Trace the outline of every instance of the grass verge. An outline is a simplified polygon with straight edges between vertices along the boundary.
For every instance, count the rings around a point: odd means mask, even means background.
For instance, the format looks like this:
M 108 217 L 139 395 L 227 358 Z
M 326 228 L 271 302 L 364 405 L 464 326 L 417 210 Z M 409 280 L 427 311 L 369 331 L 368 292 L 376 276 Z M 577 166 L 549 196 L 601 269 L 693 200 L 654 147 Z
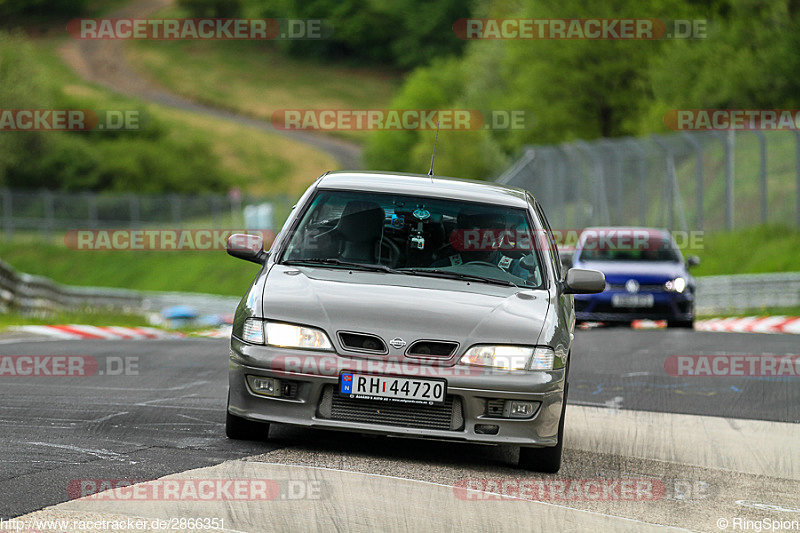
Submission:
M 33 325 L 74 324 L 101 326 L 117 326 L 132 327 L 149 326 L 146 318 L 141 315 L 101 311 L 90 311 L 67 311 L 44 315 L 29 315 L 12 312 L 0 314 L 0 331 L 12 326 Z
M 140 290 L 196 292 L 234 296 L 242 295 L 258 271 L 258 266 L 226 255 L 224 251 L 83 251 L 69 249 L 62 245 L 51 243 L 31 243 L 18 240 L 11 242 L 0 242 L 0 258 L 21 272 L 45 276 L 59 283 L 81 286 L 113 287 Z
M 132 42 L 127 51 L 128 61 L 163 86 L 174 92 L 203 103 L 268 120 L 274 111 L 281 109 L 378 109 L 387 107 L 400 81 L 400 76 L 393 71 L 374 68 L 363 68 L 288 57 L 276 49 L 273 43 L 254 41 L 141 41 Z M 186 17 L 186 12 L 178 7 L 170 7 L 152 15 L 161 18 Z M 356 141 L 365 139 L 363 132 L 337 132 Z

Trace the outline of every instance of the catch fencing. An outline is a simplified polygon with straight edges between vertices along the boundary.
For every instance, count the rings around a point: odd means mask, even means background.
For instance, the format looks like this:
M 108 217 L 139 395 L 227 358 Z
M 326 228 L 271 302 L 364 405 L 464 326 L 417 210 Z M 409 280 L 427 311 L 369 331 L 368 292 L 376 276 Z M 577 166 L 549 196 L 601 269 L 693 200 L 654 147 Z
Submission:
M 695 230 L 710 231 L 728 230 L 766 223 L 800 226 L 800 131 L 772 132 L 748 131 L 744 132 L 687 132 L 638 138 L 616 138 L 527 147 L 518 161 L 498 178 L 497 182 L 518 186 L 530 191 L 541 201 L 553 228 L 579 228 L 602 225 L 653 226 L 685 231 Z
M 247 229 L 273 229 L 280 226 L 288 216 L 291 204 L 290 198 L 285 195 L 258 198 L 237 193 L 225 195 L 213 194 L 192 195 L 184 194 L 151 195 L 143 194 L 81 192 L 77 193 L 44 190 L 34 191 L 0 189 L 0 228 L 3 238 L 10 239 L 17 233 L 37 233 L 42 236 L 52 237 L 72 229 L 130 229 L 153 228 L 186 229 L 194 228 L 213 229 L 246 228 L 248 207 L 269 204 L 271 228 L 250 227 Z

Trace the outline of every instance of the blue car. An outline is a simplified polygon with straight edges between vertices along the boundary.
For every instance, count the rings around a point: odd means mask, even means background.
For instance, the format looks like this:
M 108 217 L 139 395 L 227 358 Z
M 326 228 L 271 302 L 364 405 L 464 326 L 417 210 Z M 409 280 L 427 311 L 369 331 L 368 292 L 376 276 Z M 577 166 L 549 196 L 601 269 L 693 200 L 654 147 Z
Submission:
M 699 264 L 699 257 L 689 256 L 685 261 L 672 236 L 667 230 L 650 228 L 616 227 L 588 228 L 581 233 L 573 256 L 572 265 L 577 268 L 593 269 L 604 273 L 607 281 L 606 290 L 597 294 L 575 295 L 574 300 L 577 322 L 600 322 L 608 324 L 628 324 L 637 319 L 666 320 L 668 327 L 692 328 L 694 324 L 695 296 L 695 282 L 689 271 L 690 267 Z

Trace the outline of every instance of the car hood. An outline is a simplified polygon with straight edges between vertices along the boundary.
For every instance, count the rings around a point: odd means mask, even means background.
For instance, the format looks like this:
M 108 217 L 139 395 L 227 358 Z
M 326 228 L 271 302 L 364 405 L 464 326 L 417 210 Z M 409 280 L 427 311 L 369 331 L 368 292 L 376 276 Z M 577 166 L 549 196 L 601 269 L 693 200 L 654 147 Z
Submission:
M 274 266 L 269 271 L 262 298 L 264 318 L 319 327 L 325 330 L 340 353 L 345 353 L 336 332 L 347 331 L 373 334 L 382 338 L 387 345 L 390 355 L 401 355 L 405 350 L 388 347 L 389 340 L 399 337 L 409 344 L 420 339 L 458 342 L 461 350 L 475 343 L 536 344 L 549 307 L 548 294 L 545 290 L 533 290 L 480 283 L 376 272 L 350 271 L 346 269 Z
M 623 284 L 630 279 L 634 279 L 641 283 L 647 284 L 652 283 L 662 283 L 680 276 L 688 277 L 684 264 L 677 262 L 635 261 L 579 261 L 575 266 L 581 268 L 597 270 L 605 273 L 607 284 Z

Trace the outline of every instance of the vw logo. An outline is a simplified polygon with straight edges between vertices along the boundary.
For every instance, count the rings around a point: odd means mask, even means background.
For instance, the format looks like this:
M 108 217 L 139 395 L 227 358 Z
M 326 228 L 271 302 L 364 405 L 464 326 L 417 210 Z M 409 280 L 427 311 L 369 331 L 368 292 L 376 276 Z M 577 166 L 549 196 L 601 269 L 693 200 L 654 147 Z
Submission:
M 640 287 L 640 286 L 637 280 L 633 279 L 629 279 L 625 284 L 625 289 L 630 293 L 637 293 Z
M 402 339 L 398 337 L 397 337 L 390 340 L 389 343 L 392 347 L 396 349 L 400 349 L 406 346 L 407 342 Z

